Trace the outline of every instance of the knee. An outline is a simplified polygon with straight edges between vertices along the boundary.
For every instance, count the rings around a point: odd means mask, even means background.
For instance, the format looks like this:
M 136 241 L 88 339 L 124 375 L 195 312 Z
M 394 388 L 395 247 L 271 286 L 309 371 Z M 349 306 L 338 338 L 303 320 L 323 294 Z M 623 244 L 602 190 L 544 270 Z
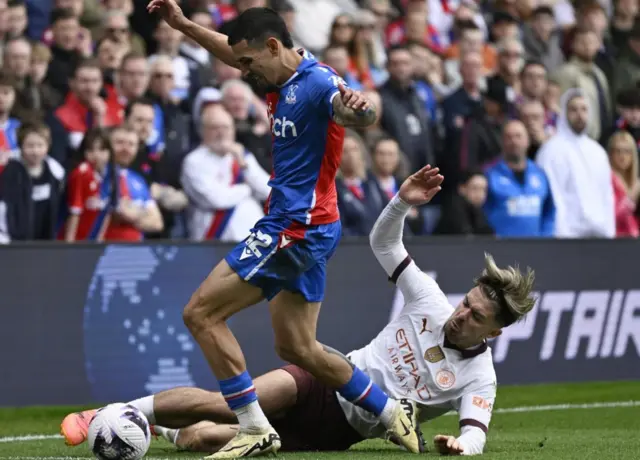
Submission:
M 276 347 L 275 345 L 276 352 L 281 359 L 287 362 L 298 366 L 304 369 L 308 370 L 312 368 L 315 361 L 315 348 L 307 344 L 296 343 L 295 341 L 284 341 L 280 342 L 276 342 Z
M 204 296 L 199 288 L 193 295 L 183 311 L 183 320 L 188 329 L 193 333 L 203 328 L 208 328 L 219 322 L 226 321 L 222 314 L 222 309 L 217 305 L 215 297 Z

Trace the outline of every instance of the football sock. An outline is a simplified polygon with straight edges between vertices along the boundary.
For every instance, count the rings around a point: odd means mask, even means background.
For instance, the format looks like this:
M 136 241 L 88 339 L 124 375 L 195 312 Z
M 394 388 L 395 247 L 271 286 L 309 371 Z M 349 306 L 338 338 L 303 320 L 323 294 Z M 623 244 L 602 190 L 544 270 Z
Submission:
M 355 367 L 350 381 L 338 390 L 341 396 L 352 403 L 381 418 L 382 423 L 388 425 L 395 408 L 396 401 L 390 399 L 384 391 L 371 380 L 369 376 L 362 372 L 359 368 Z
M 241 428 L 255 429 L 262 430 L 269 427 L 270 424 L 260 406 L 257 399 L 256 391 L 251 378 L 247 371 L 239 375 L 225 380 L 219 381 L 220 389 L 229 407 L 236 415 Z
M 170 429 L 163 427 L 155 425 L 154 429 L 156 433 L 169 442 L 177 446 L 177 441 L 180 429 Z
M 397 401 L 389 397 L 381 414 L 380 415 L 380 419 L 383 424 L 388 427 L 391 422 L 396 407 L 398 403 Z
M 155 421 L 154 404 L 154 395 L 150 395 L 130 402 L 128 404 L 135 407 L 143 413 L 147 419 L 150 424 L 154 425 L 156 420 Z

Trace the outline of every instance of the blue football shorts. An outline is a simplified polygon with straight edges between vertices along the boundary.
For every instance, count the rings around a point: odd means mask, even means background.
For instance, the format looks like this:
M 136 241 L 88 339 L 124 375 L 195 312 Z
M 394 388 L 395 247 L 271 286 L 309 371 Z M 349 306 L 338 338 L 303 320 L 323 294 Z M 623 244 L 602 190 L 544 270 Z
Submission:
M 249 236 L 228 253 L 225 259 L 230 266 L 242 279 L 262 289 L 265 299 L 270 300 L 282 290 L 301 294 L 308 302 L 318 302 L 323 301 L 326 281 L 326 264 L 337 248 L 341 234 L 341 221 L 320 225 L 305 225 L 280 216 L 266 216 L 256 223 Z

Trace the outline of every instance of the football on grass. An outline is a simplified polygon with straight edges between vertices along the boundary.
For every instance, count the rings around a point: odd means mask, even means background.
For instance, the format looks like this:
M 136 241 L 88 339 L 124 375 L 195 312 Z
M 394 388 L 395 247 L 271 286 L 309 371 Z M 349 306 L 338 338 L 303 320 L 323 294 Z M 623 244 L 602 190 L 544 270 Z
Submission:
M 150 446 L 150 427 L 148 421 L 142 412 L 130 405 L 119 403 L 107 405 L 98 411 L 90 424 L 88 434 L 88 443 L 94 455 L 101 460 L 138 460 L 143 458 Z

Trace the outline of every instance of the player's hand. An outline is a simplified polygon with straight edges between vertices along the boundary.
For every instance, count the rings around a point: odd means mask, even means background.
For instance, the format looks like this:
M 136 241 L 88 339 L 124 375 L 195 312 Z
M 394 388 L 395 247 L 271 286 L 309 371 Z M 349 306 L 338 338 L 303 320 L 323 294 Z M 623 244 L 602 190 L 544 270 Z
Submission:
M 348 108 L 353 110 L 357 112 L 366 112 L 371 108 L 371 104 L 367 99 L 362 92 L 348 88 L 343 83 L 339 83 L 338 88 L 342 102 Z
M 419 206 L 430 202 L 433 198 L 441 189 L 441 185 L 444 179 L 439 173 L 439 168 L 432 168 L 429 164 L 417 172 L 412 175 L 404 181 L 400 188 L 399 193 L 400 198 L 405 202 L 413 206 Z
M 442 434 L 434 436 L 434 444 L 439 453 L 443 455 L 461 455 L 464 450 L 455 436 L 441 435 Z
M 173 29 L 179 29 L 181 25 L 183 25 L 186 19 L 181 8 L 175 0 L 152 0 L 147 7 L 148 13 L 158 13 Z

